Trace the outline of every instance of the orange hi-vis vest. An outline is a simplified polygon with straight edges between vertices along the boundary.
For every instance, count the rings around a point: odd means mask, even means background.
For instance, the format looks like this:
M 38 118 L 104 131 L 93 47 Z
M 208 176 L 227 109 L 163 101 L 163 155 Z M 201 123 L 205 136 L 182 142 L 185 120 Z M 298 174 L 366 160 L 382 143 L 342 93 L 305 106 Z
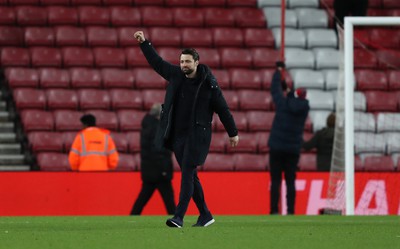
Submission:
M 113 139 L 112 139 L 108 130 L 102 129 L 95 127 L 88 127 L 77 134 L 72 145 L 69 155 L 69 159 L 70 165 L 72 170 L 79 171 L 105 171 L 116 168 L 118 163 L 118 153 L 115 146 Z

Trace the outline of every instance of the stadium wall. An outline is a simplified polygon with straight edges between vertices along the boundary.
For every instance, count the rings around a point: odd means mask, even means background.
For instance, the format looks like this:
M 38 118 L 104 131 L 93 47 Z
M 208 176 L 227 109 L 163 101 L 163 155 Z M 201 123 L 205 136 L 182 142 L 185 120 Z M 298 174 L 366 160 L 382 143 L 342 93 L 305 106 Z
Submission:
M 140 172 L 90 172 L 86 173 L 66 172 L 1 172 L 0 177 L 0 216 L 34 216 L 83 215 L 128 215 L 141 187 Z M 260 215 L 269 213 L 269 172 L 200 172 L 199 175 L 204 187 L 208 204 L 214 214 L 223 215 Z M 400 215 L 400 193 L 396 182 L 400 177 L 400 173 L 361 173 L 356 173 L 356 182 L 355 187 L 356 195 L 356 215 L 358 210 L 357 205 L 360 205 L 359 210 L 370 210 L 370 214 L 395 215 Z M 316 215 L 325 203 L 329 177 L 329 173 L 299 172 L 296 183 L 297 195 L 296 214 Z M 150 215 L 165 215 L 166 212 L 158 191 L 145 208 L 143 214 Z M 178 199 L 180 174 L 176 173 L 173 182 L 175 190 L 175 197 Z M 197 214 L 194 203 L 190 203 L 188 214 Z M 386 202 L 386 205 L 376 205 L 378 198 Z M 285 197 L 281 205 L 285 208 Z

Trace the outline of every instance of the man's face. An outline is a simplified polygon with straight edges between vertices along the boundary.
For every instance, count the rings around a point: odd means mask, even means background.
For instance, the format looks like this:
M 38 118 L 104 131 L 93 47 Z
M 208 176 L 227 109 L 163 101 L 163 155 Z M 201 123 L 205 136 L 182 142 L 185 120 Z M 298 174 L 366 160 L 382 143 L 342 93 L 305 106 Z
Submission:
M 197 67 L 199 63 L 198 61 L 194 61 L 193 56 L 189 54 L 181 54 L 180 59 L 180 66 L 183 73 L 187 75 L 191 75 L 191 74 L 196 72 Z

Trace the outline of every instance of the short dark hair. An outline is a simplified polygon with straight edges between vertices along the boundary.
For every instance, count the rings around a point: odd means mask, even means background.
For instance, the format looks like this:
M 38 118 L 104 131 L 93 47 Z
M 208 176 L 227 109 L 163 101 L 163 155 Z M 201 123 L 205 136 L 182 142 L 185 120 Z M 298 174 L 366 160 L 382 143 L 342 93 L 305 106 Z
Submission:
M 336 118 L 335 113 L 331 113 L 327 118 L 327 127 L 333 128 L 334 126 L 335 128 L 335 124 Z
M 96 126 L 96 120 L 95 116 L 94 116 L 91 114 L 87 114 L 83 115 L 80 119 L 81 123 L 86 126 L 90 127 L 91 126 Z
M 187 54 L 192 55 L 192 58 L 193 56 L 194 61 L 199 61 L 200 57 L 197 51 L 193 48 L 184 48 L 181 53 L 182 54 Z

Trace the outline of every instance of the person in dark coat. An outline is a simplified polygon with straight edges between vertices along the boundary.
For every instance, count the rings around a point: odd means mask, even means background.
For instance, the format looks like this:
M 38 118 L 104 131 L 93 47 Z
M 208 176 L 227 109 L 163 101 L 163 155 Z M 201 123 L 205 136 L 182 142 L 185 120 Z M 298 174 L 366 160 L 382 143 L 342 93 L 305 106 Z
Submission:
M 334 10 L 335 14 L 334 23 L 334 28 L 337 29 L 336 25 L 339 24 L 343 29 L 344 25 L 344 17 L 351 15 L 354 16 L 365 16 L 367 15 L 368 7 L 368 0 L 334 0 Z
M 230 145 L 234 147 L 238 144 L 239 138 L 236 126 L 225 99 L 215 77 L 212 74 L 208 66 L 199 63 L 199 54 L 192 48 L 182 50 L 180 57 L 180 66 L 164 61 L 157 53 L 142 31 L 136 31 L 134 36 L 140 44 L 141 49 L 148 62 L 156 72 L 169 82 L 166 88 L 166 92 L 160 118 L 160 125 L 156 137 L 155 142 L 158 147 L 164 147 L 172 150 L 182 171 L 180 195 L 178 204 L 174 216 L 167 220 L 166 224 L 171 227 L 182 227 L 184 216 L 192 197 L 199 211 L 200 215 L 194 226 L 210 226 L 215 221 L 206 204 L 202 187 L 197 174 L 197 166 L 203 165 L 206 159 L 211 141 L 211 136 L 213 113 L 217 113 L 229 136 Z
M 331 113 L 327 118 L 326 122 L 327 126 L 324 128 L 316 132 L 312 138 L 308 141 L 303 143 L 303 149 L 307 151 L 315 148 L 317 149 L 317 171 L 330 171 L 330 167 L 331 163 L 333 146 L 334 139 L 335 123 L 336 118 L 334 113 Z
M 140 215 L 143 209 L 153 194 L 156 189 L 159 191 L 164 202 L 168 214 L 174 214 L 176 206 L 174 199 L 174 194 L 171 181 L 173 177 L 173 165 L 171 157 L 171 151 L 164 149 L 155 149 L 154 140 L 158 125 L 161 111 L 161 104 L 154 104 L 148 114 L 145 115 L 141 124 L 140 143 L 141 147 L 141 170 L 142 186 L 141 191 L 131 211 L 131 215 Z
M 300 88 L 295 91 L 289 91 L 286 96 L 283 90 L 283 84 L 281 76 L 285 63 L 279 62 L 276 70 L 273 76 L 271 87 L 271 92 L 276 111 L 272 126 L 268 143 L 270 150 L 270 175 L 271 179 L 270 196 L 271 214 L 278 214 L 279 210 L 278 206 L 280 194 L 280 190 L 282 179 L 282 173 L 284 173 L 286 182 L 287 192 L 286 196 L 287 200 L 287 214 L 295 214 L 295 194 L 296 196 L 295 184 L 297 165 L 299 160 L 300 152 L 303 141 L 303 132 L 306 119 L 310 108 L 308 100 L 306 98 L 306 89 Z

